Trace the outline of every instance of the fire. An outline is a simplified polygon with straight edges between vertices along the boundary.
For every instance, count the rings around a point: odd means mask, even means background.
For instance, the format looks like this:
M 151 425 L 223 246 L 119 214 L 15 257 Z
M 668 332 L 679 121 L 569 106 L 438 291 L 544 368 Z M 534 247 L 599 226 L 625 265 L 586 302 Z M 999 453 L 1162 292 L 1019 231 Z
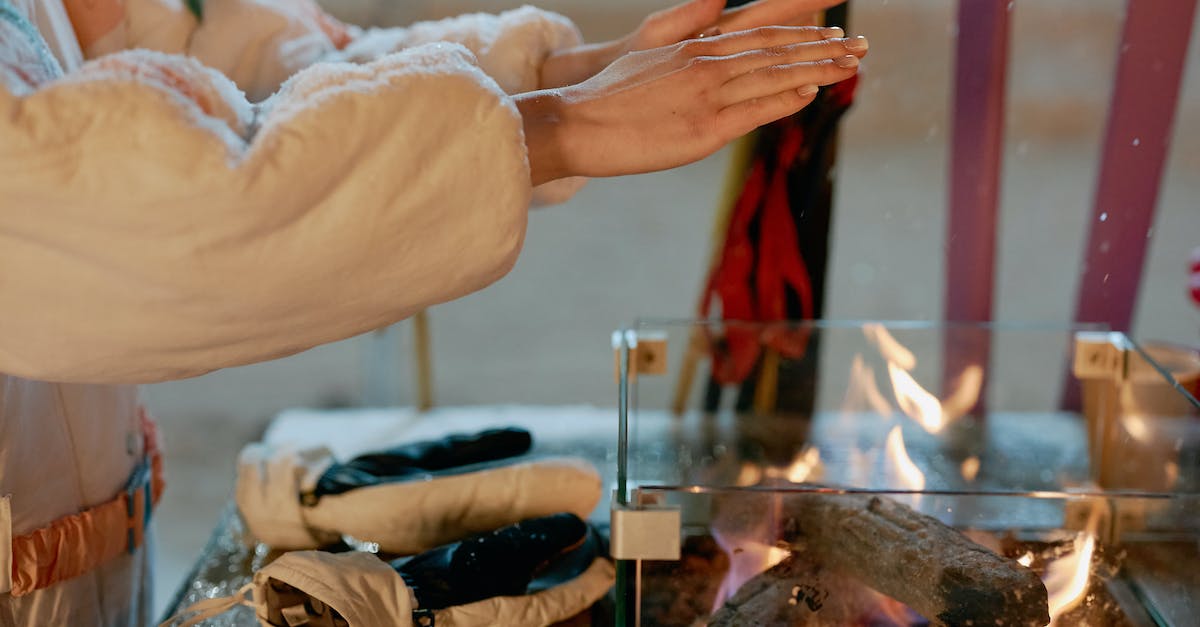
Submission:
M 1034 558 L 1034 554 L 1030 551 L 1026 551 L 1022 556 L 1017 559 L 1018 563 L 1027 568 L 1032 564 Z
M 1092 557 L 1095 549 L 1096 537 L 1096 529 L 1100 521 L 1101 513 L 1100 508 L 1095 508 L 1089 518 L 1086 529 L 1075 536 L 1071 553 L 1049 563 L 1046 568 L 1044 580 L 1048 593 L 1048 603 L 1052 626 L 1058 624 L 1062 616 L 1079 605 L 1085 598 L 1090 576 Z
M 854 356 L 851 366 L 847 390 L 842 405 L 843 410 L 852 411 L 864 408 L 869 408 L 884 417 L 890 417 L 893 413 L 891 405 L 876 384 L 875 373 L 873 369 L 865 364 L 863 357 L 859 354 Z
M 737 541 L 728 537 L 718 529 L 712 529 L 713 537 L 729 558 L 729 569 L 717 592 L 712 610 L 714 613 L 750 579 L 778 564 L 792 553 L 789 550 L 752 540 Z
M 821 464 L 821 452 L 813 447 L 804 447 L 792 461 L 792 465 L 787 467 L 784 477 L 792 483 L 803 483 L 809 480 L 820 480 L 824 473 L 824 468 Z
M 750 486 L 755 485 L 761 482 L 763 473 L 761 469 L 758 465 L 748 462 L 744 462 L 741 467 L 738 475 L 735 481 L 735 485 L 740 486 Z
M 957 418 L 969 412 L 977 403 L 982 391 L 984 369 L 979 364 L 972 364 L 963 370 L 955 382 L 955 388 L 941 404 L 942 414 L 950 419 Z
M 908 455 L 904 444 L 901 427 L 896 424 L 889 433 L 886 439 L 886 449 L 888 462 L 895 469 L 897 477 L 906 489 L 921 490 L 925 488 L 925 476 Z
M 971 456 L 963 461 L 960 468 L 962 477 L 968 482 L 973 482 L 977 476 L 980 468 L 980 459 L 976 456 Z
M 900 409 L 907 415 L 915 420 L 930 433 L 937 433 L 944 427 L 946 422 L 941 405 L 937 398 L 920 385 L 909 373 L 893 363 L 888 362 L 888 370 Z
M 952 420 L 966 414 L 975 406 L 982 392 L 984 373 L 982 366 L 975 364 L 966 367 L 958 376 L 946 399 L 942 401 L 918 383 L 911 373 L 917 366 L 916 356 L 878 323 L 864 324 L 863 332 L 867 339 L 877 347 L 882 357 L 886 360 L 888 372 L 897 403 L 903 413 L 917 421 L 928 433 L 938 433 Z M 873 381 L 873 374 L 857 357 L 852 366 L 852 380 Z M 859 394 L 875 405 L 868 386 L 862 383 L 862 390 Z M 880 414 L 886 416 L 891 414 L 890 409 Z M 847 400 L 852 398 L 848 391 Z
M 867 339 L 877 346 L 882 356 L 889 362 L 906 371 L 910 371 L 916 367 L 917 363 L 916 358 L 911 351 L 894 338 L 882 324 L 876 323 L 868 323 L 863 325 L 863 332 Z
M 1151 433 L 1144 417 L 1136 414 L 1129 414 L 1122 417 L 1122 421 L 1127 432 L 1133 439 L 1140 443 L 1148 443 L 1151 439 Z

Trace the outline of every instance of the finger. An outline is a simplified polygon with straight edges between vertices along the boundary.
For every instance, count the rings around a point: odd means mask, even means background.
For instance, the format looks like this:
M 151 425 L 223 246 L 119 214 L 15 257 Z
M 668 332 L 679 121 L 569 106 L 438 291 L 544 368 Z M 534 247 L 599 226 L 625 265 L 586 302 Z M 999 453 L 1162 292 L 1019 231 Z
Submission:
M 869 44 L 865 37 L 823 40 L 749 51 L 728 57 L 724 62 L 731 76 L 737 76 L 770 66 L 784 65 L 833 59 L 849 56 L 860 58 L 866 55 Z
M 758 127 L 791 115 L 812 103 L 818 92 L 816 85 L 810 85 L 800 89 L 790 89 L 762 98 L 756 98 L 725 107 L 718 114 L 718 126 L 727 137 L 734 138 L 744 135 Z
M 828 85 L 849 78 L 857 71 L 858 59 L 852 56 L 843 56 L 836 59 L 764 67 L 742 75 L 727 82 L 718 92 L 719 103 L 726 106 L 772 95 L 787 90 L 794 90 L 806 85 Z
M 725 12 L 718 25 L 725 31 L 741 30 L 770 25 L 791 24 L 800 19 L 809 20 L 812 13 L 840 4 L 843 0 L 760 0 Z
M 709 28 L 719 19 L 724 5 L 724 0 L 693 0 L 653 13 L 645 19 L 642 29 L 646 38 L 645 44 L 648 48 L 677 42 Z
M 814 26 L 796 27 L 774 26 L 745 31 L 731 32 L 702 39 L 692 40 L 684 43 L 690 51 L 700 55 L 727 56 L 751 50 L 773 48 L 805 42 L 816 42 L 827 38 L 833 34 L 833 30 Z M 840 33 L 841 29 L 835 31 Z

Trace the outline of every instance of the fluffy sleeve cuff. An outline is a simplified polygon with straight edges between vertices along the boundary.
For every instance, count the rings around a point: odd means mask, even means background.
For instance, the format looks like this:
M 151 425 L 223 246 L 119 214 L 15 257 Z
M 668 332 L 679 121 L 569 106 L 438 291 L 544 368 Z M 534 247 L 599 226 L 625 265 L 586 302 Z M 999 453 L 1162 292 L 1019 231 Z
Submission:
M 466 47 L 477 56 L 481 68 L 510 95 L 538 89 L 541 66 L 550 53 L 560 49 L 579 45 L 583 41 L 580 33 L 570 20 L 560 15 L 527 6 L 496 15 L 476 13 L 443 20 L 420 22 L 405 28 L 365 30 L 333 58 L 361 62 L 414 45 L 438 41 L 458 43 Z

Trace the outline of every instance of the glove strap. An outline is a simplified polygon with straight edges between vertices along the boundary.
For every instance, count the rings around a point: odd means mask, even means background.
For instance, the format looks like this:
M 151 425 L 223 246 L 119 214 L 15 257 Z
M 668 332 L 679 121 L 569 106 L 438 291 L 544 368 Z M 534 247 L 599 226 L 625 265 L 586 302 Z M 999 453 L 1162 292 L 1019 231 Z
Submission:
M 215 617 L 228 611 L 239 605 L 254 607 L 254 603 L 251 596 L 255 583 L 251 582 L 241 587 L 234 595 L 226 597 L 220 597 L 198 601 L 164 621 L 159 627 L 192 627 L 207 619 Z
M 422 609 L 415 609 L 412 613 L 413 622 L 416 627 L 436 627 L 436 618 L 433 610 L 426 608 Z

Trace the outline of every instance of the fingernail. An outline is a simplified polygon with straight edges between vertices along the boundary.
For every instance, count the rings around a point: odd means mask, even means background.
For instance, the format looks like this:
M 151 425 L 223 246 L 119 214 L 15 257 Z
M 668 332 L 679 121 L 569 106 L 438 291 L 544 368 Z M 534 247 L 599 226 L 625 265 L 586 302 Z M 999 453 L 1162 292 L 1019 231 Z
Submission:
M 857 67 L 859 63 L 859 59 L 854 56 L 847 55 L 834 59 L 835 64 L 839 67 L 847 69 Z
M 869 46 L 867 39 L 862 36 L 857 36 L 845 40 L 844 45 L 847 50 L 854 52 L 862 52 L 867 50 Z
M 797 89 L 798 94 L 803 97 L 808 97 L 813 95 L 818 92 L 818 85 L 806 85 Z
M 839 27 L 829 27 L 823 29 L 822 34 L 825 38 L 841 38 L 845 36 L 844 30 Z
M 702 32 L 698 35 L 698 38 L 703 38 L 715 36 L 721 34 L 721 30 L 717 27 L 713 27 Z

